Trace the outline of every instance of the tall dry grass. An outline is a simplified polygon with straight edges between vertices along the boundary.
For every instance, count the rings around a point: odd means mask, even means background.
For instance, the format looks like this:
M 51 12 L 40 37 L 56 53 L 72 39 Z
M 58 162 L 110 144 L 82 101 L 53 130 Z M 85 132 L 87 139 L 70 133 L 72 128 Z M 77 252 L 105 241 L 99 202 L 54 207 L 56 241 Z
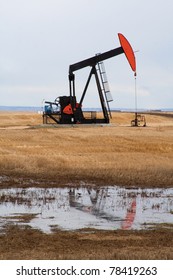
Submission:
M 112 125 L 104 126 L 92 126 L 82 125 L 72 127 L 70 126 L 65 127 L 37 126 L 42 123 L 41 116 L 36 114 L 10 113 L 10 115 L 0 113 L 1 124 L 0 135 L 0 167 L 1 175 L 6 175 L 12 178 L 26 178 L 49 181 L 54 181 L 59 184 L 68 183 L 78 183 L 81 181 L 92 182 L 100 184 L 115 184 L 133 186 L 173 186 L 173 130 L 172 119 L 159 116 L 147 116 L 149 126 L 144 128 L 142 127 L 130 127 L 130 122 L 134 114 L 126 113 L 113 113 Z M 29 126 L 29 129 L 24 129 L 25 124 Z

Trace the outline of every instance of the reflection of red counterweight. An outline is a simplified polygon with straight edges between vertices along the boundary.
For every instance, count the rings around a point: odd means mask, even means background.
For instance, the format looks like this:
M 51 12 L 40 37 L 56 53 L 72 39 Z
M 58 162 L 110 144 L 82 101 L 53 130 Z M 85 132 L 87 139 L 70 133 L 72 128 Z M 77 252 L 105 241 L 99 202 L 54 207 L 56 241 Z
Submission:
M 125 229 L 130 229 L 134 221 L 136 213 L 136 200 L 135 198 L 132 202 L 131 206 L 127 211 L 127 213 L 125 219 L 122 223 L 122 229 L 127 230 Z

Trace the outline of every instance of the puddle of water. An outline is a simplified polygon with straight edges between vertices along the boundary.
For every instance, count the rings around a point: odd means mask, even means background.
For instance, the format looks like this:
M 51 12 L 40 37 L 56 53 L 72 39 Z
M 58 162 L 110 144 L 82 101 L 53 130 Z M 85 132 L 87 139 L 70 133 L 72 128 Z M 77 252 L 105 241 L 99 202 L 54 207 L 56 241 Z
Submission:
M 173 224 L 173 188 L 165 189 L 129 189 L 117 187 L 91 188 L 84 187 L 82 188 L 30 188 L 26 189 L 22 188 L 0 189 L 0 225 L 1 229 L 6 223 L 23 224 L 27 224 L 32 227 L 40 229 L 47 233 L 51 232 L 53 229 L 72 230 L 87 228 L 103 229 L 107 230 L 124 229 L 140 229 L 149 228 L 150 224 L 169 223 Z

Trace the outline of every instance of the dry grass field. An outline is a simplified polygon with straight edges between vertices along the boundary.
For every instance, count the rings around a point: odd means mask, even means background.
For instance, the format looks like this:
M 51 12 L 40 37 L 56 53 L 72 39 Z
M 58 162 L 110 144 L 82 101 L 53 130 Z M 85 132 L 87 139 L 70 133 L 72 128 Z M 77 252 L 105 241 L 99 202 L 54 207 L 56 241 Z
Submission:
M 41 184 L 47 186 L 54 183 L 57 187 L 69 183 L 78 185 L 81 181 L 103 185 L 111 184 L 128 186 L 155 187 L 164 186 L 168 187 L 173 185 L 173 118 L 151 115 L 147 115 L 147 127 L 131 127 L 130 122 L 133 117 L 131 113 L 114 113 L 112 121 L 110 125 L 95 125 L 91 126 L 87 125 L 67 126 L 67 127 L 47 125 L 43 127 L 41 115 L 28 113 L 4 113 L 0 112 L 0 164 L 1 176 L 8 176 L 3 185 L 22 183 L 28 185 L 30 181 L 37 180 Z
M 149 260 L 160 259 L 166 260 L 168 259 L 173 260 L 173 229 L 166 230 L 166 229 L 151 230 L 145 231 L 124 231 L 120 230 L 114 231 L 101 231 L 85 230 L 84 232 L 80 231 L 74 232 L 58 231 L 51 234 L 46 234 L 30 228 L 24 228 L 16 226 L 8 227 L 5 235 L 0 235 L 0 259 L 17 259 L 15 260 L 27 259 L 36 260 L 34 259 L 47 260 L 65 260 L 70 259 L 79 260 L 88 259 L 115 260 L 140 259 L 144 260 L 149 259 Z
M 173 187 L 173 117 L 146 114 L 147 127 L 131 127 L 130 123 L 133 118 L 132 113 L 114 113 L 113 118 L 110 125 L 89 125 L 65 126 L 67 127 L 42 125 L 42 116 L 35 113 L 0 112 L 0 187 L 28 187 L 33 186 L 58 187 L 70 184 L 77 187 L 82 182 L 99 185 L 110 185 L 150 187 Z M 159 228 L 147 231 L 108 231 L 68 232 L 58 231 L 51 234 L 45 234 L 34 229 L 11 226 L 4 229 L 5 234 L 0 235 L 0 259 L 173 259 L 173 249 L 172 227 L 165 229 L 163 225 Z

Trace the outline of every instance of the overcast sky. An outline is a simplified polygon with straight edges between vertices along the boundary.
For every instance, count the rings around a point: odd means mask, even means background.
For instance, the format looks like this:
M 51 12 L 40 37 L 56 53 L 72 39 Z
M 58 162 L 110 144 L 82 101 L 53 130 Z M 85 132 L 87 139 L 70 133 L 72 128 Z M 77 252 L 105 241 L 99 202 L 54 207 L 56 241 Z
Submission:
M 117 33 L 122 33 L 128 40 L 134 49 L 137 63 L 137 96 L 138 108 L 173 108 L 173 18 L 172 14 L 173 8 L 173 0 L 167 0 L 72 0 L 0 0 L 0 106 L 6 105 L 23 106 L 41 106 L 44 99 L 52 101 L 59 95 L 69 95 L 68 74 L 69 65 L 90 57 L 98 53 L 107 51 L 120 46 Z M 114 100 L 110 106 L 116 108 L 125 107 L 134 109 L 135 103 L 135 88 L 134 75 L 126 59 L 125 55 L 121 54 L 104 62 L 107 73 L 109 84 Z M 77 96 L 79 100 L 90 70 L 86 68 L 75 72 Z M 93 78 L 84 105 L 86 107 L 98 107 L 98 94 Z

